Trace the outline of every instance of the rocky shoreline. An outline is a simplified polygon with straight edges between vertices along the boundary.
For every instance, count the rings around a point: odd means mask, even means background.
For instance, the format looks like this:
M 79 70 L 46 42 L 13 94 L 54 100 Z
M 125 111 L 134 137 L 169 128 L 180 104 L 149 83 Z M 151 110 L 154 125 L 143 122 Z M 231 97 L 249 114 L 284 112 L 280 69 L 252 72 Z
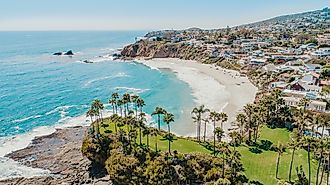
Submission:
M 45 184 L 97 184 L 109 184 L 109 178 L 105 175 L 105 171 L 99 171 L 99 168 L 93 166 L 89 160 L 82 155 L 81 150 L 82 141 L 88 128 L 79 126 L 80 127 L 75 127 L 63 129 L 59 129 L 51 135 L 44 136 L 35 138 L 28 147 L 11 153 L 6 156 L 24 165 L 31 167 L 44 169 L 50 171 L 51 175 L 28 178 L 21 177 L 0 181 L 0 185 L 5 184 L 24 184 L 28 185 L 32 184 L 36 184 L 40 185 Z

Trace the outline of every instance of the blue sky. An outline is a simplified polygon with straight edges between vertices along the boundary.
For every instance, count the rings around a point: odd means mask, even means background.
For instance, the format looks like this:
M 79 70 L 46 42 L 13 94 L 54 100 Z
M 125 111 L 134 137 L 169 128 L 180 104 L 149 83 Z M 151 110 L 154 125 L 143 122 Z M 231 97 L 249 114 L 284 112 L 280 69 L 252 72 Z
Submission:
M 329 6 L 329 0 L 125 0 L 124 0 L 0 0 L 0 30 L 144 30 L 167 29 L 179 29 L 191 27 L 214 28 L 237 25 L 244 23 L 252 22 L 269 18 L 279 15 L 301 12 L 323 8 Z

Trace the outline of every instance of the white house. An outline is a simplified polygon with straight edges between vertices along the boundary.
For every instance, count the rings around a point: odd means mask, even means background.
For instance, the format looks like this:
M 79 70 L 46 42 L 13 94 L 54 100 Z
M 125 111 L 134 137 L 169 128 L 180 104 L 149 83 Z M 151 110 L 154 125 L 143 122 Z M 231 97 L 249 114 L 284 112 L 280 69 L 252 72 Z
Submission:
M 315 58 L 325 58 L 329 56 L 330 56 L 330 48 L 319 48 L 319 49 L 311 53 L 311 56 Z
M 321 112 L 325 112 L 326 110 L 326 102 L 324 102 L 316 100 L 311 100 L 307 103 L 306 108 L 307 109 L 313 111 Z M 292 97 L 283 97 L 284 101 L 285 101 L 285 105 L 293 107 L 297 107 L 298 106 L 301 99 L 302 98 Z
M 305 64 L 304 67 L 306 72 L 316 72 L 320 73 L 323 67 L 319 64 Z

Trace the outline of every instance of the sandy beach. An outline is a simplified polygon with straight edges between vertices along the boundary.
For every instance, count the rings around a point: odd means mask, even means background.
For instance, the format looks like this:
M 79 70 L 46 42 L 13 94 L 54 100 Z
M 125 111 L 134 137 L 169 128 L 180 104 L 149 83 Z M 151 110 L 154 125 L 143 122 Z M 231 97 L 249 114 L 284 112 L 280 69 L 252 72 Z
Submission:
M 254 101 L 257 89 L 248 79 L 247 77 L 240 77 L 239 72 L 231 70 L 222 69 L 222 68 L 207 64 L 203 64 L 193 61 L 182 60 L 173 58 L 160 59 L 147 60 L 139 59 L 137 62 L 141 63 L 153 69 L 168 69 L 174 72 L 180 80 L 185 82 L 192 88 L 192 94 L 195 98 L 196 105 L 201 105 L 203 104 L 208 108 L 212 110 L 224 112 L 228 114 L 228 121 L 224 125 L 224 129 L 227 134 L 231 127 L 231 122 L 235 120 L 236 114 L 240 112 L 245 105 Z M 184 111 L 183 119 L 178 121 L 186 123 L 173 124 L 173 131 L 180 135 L 189 136 L 195 136 L 195 127 L 192 122 L 189 109 Z M 212 132 L 213 128 L 210 123 L 207 129 L 209 136 Z M 187 126 L 188 124 L 192 126 Z

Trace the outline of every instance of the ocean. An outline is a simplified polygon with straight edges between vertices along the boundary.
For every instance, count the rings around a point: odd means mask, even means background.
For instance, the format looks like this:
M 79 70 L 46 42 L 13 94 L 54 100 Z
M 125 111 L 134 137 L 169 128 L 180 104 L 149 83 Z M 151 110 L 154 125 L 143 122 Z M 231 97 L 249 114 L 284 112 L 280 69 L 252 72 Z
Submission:
M 112 61 L 110 57 L 104 57 L 114 52 L 125 45 L 134 42 L 135 37 L 142 36 L 147 32 L 139 31 L 125 32 L 120 32 L 0 32 L 0 158 L 0 178 L 24 175 L 32 173 L 31 169 L 23 168 L 9 160 L 3 156 L 9 152 L 25 147 L 35 136 L 49 134 L 54 131 L 55 127 L 64 127 L 74 125 L 89 125 L 85 113 L 94 99 L 98 98 L 105 104 L 107 109 L 112 110 L 108 102 L 112 92 L 127 93 L 139 94 L 146 102 L 145 110 L 149 115 L 156 106 L 161 106 L 170 112 L 174 113 L 176 120 L 180 120 L 183 112 L 191 109 L 194 105 L 192 91 L 186 83 L 178 79 L 172 71 L 153 69 L 135 62 Z M 76 54 L 72 57 L 66 56 L 52 56 L 56 52 L 62 52 L 71 50 Z M 90 60 L 95 63 L 84 63 L 83 60 Z M 7 170 L 10 162 L 11 168 Z

